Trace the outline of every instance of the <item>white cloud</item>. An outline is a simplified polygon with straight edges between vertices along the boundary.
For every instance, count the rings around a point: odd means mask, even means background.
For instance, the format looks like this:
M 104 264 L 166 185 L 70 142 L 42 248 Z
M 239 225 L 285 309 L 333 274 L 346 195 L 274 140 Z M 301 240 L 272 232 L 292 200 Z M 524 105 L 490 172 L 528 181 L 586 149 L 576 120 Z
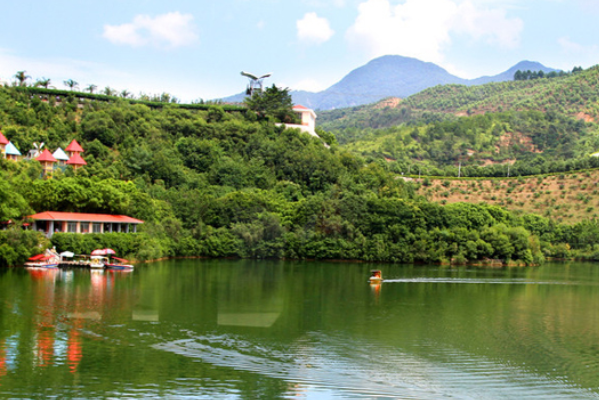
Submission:
M 358 8 L 359 14 L 354 24 L 348 31 L 346 37 L 352 46 L 367 53 L 369 57 L 376 57 L 388 54 L 397 54 L 414 57 L 427 61 L 439 61 L 441 57 L 441 47 L 445 44 L 450 42 L 449 31 L 452 17 L 455 13 L 457 8 L 453 2 L 448 0 L 408 0 L 403 4 L 392 6 L 388 0 L 369 0 L 360 4 Z
M 595 45 L 591 45 L 587 46 L 574 42 L 567 37 L 563 37 L 558 39 L 558 43 L 561 47 L 563 51 L 573 54 L 594 55 L 599 52 L 599 46 Z
M 505 10 L 501 9 L 479 9 L 474 6 L 470 0 L 460 4 L 454 20 L 454 29 L 458 32 L 464 33 L 478 40 L 484 39 L 488 44 L 495 44 L 505 48 L 514 48 L 518 46 L 520 42 L 520 35 L 523 28 L 523 24 L 522 20 L 516 18 L 512 19 L 507 19 Z
M 198 39 L 195 27 L 192 22 L 194 17 L 190 14 L 182 14 L 178 12 L 172 12 L 163 15 L 159 15 L 153 18 L 147 15 L 139 15 L 135 16 L 132 22 L 119 25 L 105 25 L 104 30 L 103 37 L 116 44 L 127 45 L 138 47 L 149 45 L 174 48 L 189 45 L 195 43 Z
M 565 55 L 561 57 L 560 67 L 566 70 L 571 69 L 574 65 L 588 67 L 597 64 L 597 60 L 599 57 L 599 45 L 584 45 L 573 41 L 569 38 L 563 37 L 558 39 L 558 43 Z
M 319 92 L 329 87 L 315 79 L 308 78 L 300 81 L 290 86 L 293 90 L 303 90 L 311 92 Z
M 523 25 L 521 20 L 507 18 L 505 10 L 500 8 L 481 8 L 485 6 L 475 6 L 472 1 L 442 0 L 406 0 L 399 3 L 389 0 L 368 0 L 361 3 L 358 8 L 359 15 L 345 35 L 350 45 L 372 57 L 393 54 L 415 57 L 425 61 L 440 62 L 443 58 L 443 52 L 451 43 L 451 35 L 455 33 L 465 34 L 475 40 L 481 40 L 504 47 L 513 47 L 518 44 Z
M 305 13 L 304 17 L 296 22 L 297 32 L 297 36 L 300 41 L 308 43 L 320 44 L 326 42 L 333 36 L 334 32 L 330 27 L 328 20 L 325 18 L 318 17 L 315 12 Z

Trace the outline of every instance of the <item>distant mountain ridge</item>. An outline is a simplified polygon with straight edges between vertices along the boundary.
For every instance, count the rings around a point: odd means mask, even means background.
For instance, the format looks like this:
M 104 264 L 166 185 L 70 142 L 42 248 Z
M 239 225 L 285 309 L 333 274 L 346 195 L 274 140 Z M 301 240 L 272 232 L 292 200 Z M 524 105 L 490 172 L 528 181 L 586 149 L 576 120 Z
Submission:
M 436 64 L 412 58 L 395 55 L 387 55 L 372 60 L 363 66 L 353 70 L 338 82 L 321 92 L 291 91 L 294 103 L 303 105 L 318 110 L 326 110 L 356 106 L 376 102 L 386 97 L 396 97 L 405 98 L 433 86 L 449 84 L 478 85 L 493 82 L 498 82 L 512 80 L 516 71 L 521 70 L 542 71 L 546 73 L 559 70 L 547 67 L 538 62 L 522 61 L 504 72 L 494 76 L 485 76 L 470 80 L 461 78 L 451 74 Z M 226 102 L 241 102 L 245 96 L 244 93 L 221 99 Z

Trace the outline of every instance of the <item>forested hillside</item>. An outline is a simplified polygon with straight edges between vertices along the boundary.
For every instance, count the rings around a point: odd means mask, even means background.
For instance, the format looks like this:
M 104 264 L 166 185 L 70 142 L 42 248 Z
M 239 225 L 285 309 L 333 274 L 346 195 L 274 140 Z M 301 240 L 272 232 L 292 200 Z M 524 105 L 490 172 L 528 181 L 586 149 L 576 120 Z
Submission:
M 588 121 L 597 119 L 599 115 L 599 65 L 586 70 L 574 69 L 575 72 L 552 78 L 507 81 L 474 86 L 458 85 L 441 85 L 430 88 L 399 101 L 391 102 L 383 100 L 379 103 L 352 108 L 321 112 L 319 116 L 322 127 L 328 130 L 337 130 L 349 128 L 384 128 L 402 123 L 419 122 L 429 122 L 476 114 L 511 111 L 549 111 L 570 116 L 582 118 Z
M 388 102 L 352 110 L 339 110 L 319 115 L 326 121 L 322 125 L 333 132 L 344 149 L 360 154 L 384 158 L 393 163 L 397 172 L 444 176 L 458 176 L 458 170 L 461 165 L 461 176 L 507 176 L 510 168 L 512 176 L 567 171 L 585 168 L 599 167 L 598 158 L 589 156 L 599 151 L 599 126 L 595 121 L 599 114 L 598 90 L 599 66 L 588 70 L 547 78 L 498 83 L 470 87 L 457 85 L 440 86 L 426 90 L 403 101 Z
M 42 179 L 39 162 L 0 160 L 0 221 L 13 220 L 12 228 L 0 232 L 0 265 L 16 265 L 41 249 L 36 245 L 49 246 L 38 232 L 24 231 L 20 225 L 30 213 L 51 210 L 126 214 L 145 221 L 139 234 L 55 234 L 51 241 L 58 249 L 86 253 L 97 247 L 110 246 L 122 255 L 144 260 L 168 256 L 202 256 L 223 257 L 353 259 L 402 262 L 440 262 L 497 259 L 532 263 L 548 256 L 560 256 L 566 246 L 577 254 L 593 258 L 599 249 L 591 240 L 581 244 L 577 236 L 583 228 L 590 238 L 599 239 L 595 227 L 559 225 L 542 216 L 516 216 L 497 206 L 460 204 L 444 206 L 417 196 L 413 185 L 397 178 L 391 164 L 375 159 L 366 159 L 339 148 L 332 139 L 330 150 L 318 138 L 276 125 L 270 118 L 259 118 L 254 112 L 227 110 L 215 105 L 204 110 L 188 109 L 174 103 L 153 107 L 116 98 L 111 101 L 80 99 L 73 94 L 56 103 L 54 96 L 27 93 L 13 88 L 0 88 L 0 130 L 24 153 L 36 142 L 44 141 L 48 148 L 64 147 L 74 138 L 82 145 L 87 166 L 76 171 L 55 172 L 51 179 Z M 573 130 L 583 130 L 573 122 Z

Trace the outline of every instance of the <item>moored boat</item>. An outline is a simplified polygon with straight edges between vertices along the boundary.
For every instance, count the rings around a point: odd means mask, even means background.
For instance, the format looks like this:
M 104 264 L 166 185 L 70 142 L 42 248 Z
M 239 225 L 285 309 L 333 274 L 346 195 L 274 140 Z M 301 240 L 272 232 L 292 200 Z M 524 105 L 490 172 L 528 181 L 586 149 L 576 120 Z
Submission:
M 92 256 L 90 257 L 91 261 L 89 265 L 91 269 L 103 269 L 108 261 L 108 258 L 103 256 Z
M 58 268 L 60 262 L 60 258 L 58 254 L 51 250 L 46 250 L 45 252 L 29 258 L 27 262 L 23 265 L 27 268 L 44 268 L 53 269 Z
M 112 259 L 107 262 L 106 264 L 106 268 L 118 270 L 131 270 L 134 268 L 133 265 L 129 264 L 128 260 L 112 256 Z

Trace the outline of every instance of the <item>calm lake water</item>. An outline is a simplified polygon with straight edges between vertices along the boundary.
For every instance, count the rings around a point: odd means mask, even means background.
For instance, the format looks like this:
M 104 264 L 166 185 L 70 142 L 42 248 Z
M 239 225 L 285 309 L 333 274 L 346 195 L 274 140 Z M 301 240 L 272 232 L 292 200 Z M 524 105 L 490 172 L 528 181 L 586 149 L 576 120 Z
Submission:
M 134 272 L 100 272 L 85 270 L 30 271 L 23 269 L 0 269 L 0 398 L 133 398 L 220 399 L 397 399 L 599 399 L 599 264 L 550 264 L 533 268 L 484 269 L 338 263 L 228 260 L 175 260 L 138 266 Z M 382 269 L 386 281 L 377 287 L 366 283 L 371 268 Z

